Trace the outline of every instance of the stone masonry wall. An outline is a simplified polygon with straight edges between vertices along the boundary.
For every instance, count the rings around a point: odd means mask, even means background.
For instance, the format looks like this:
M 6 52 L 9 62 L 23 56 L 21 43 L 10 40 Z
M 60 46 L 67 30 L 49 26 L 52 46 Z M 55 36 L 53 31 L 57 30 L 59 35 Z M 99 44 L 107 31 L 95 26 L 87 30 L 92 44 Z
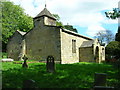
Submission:
M 101 55 L 101 61 L 105 61 L 105 48 L 106 47 L 102 46 L 100 48 L 101 52 L 100 50 L 101 54 L 100 57 Z
M 94 58 L 96 55 L 96 47 L 98 47 L 99 51 L 98 55 L 99 53 L 99 61 L 97 61 L 95 62 L 101 63 L 101 61 L 105 61 L 105 46 L 101 46 L 97 39 L 96 39 L 94 43 L 94 48 L 93 46 L 94 54 Z
M 25 36 L 26 42 L 26 54 L 29 59 L 39 60 L 43 61 L 41 60 L 45 61 L 47 57 L 47 56 L 52 55 L 55 59 L 56 62 L 60 63 L 61 59 L 60 52 L 61 54 L 60 45 L 60 32 L 59 28 L 57 28 L 53 26 L 54 27 L 50 26 L 45 26 L 41 24 L 37 24 L 37 27 L 36 27 Z
M 80 61 L 83 62 L 95 62 L 94 57 L 94 56 L 93 52 L 94 54 L 93 49 L 92 47 L 84 47 L 86 48 L 81 48 L 79 49 L 80 53 Z
M 7 48 L 8 58 L 11 58 L 15 60 L 16 61 L 20 60 L 18 58 L 18 57 L 21 51 L 21 49 L 22 45 L 21 47 L 22 41 L 22 36 L 17 32 L 15 32 L 15 33 L 11 39 L 9 41 L 7 45 Z
M 81 37 L 75 36 L 71 34 L 64 32 L 61 30 L 61 55 L 62 63 L 61 61 L 62 64 L 71 63 L 75 63 L 79 62 L 79 49 L 81 45 L 83 42 L 83 41 L 87 41 L 88 40 Z M 76 53 L 73 53 L 72 50 L 72 40 L 76 40 Z

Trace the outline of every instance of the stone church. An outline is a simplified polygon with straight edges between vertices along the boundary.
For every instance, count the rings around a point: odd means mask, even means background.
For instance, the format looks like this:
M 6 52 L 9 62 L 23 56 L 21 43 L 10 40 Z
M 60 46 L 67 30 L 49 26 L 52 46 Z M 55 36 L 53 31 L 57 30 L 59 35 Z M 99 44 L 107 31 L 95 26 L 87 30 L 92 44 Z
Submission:
M 27 56 L 29 60 L 33 60 L 46 61 L 47 57 L 51 55 L 52 56 L 54 57 L 55 61 L 55 63 L 65 64 L 69 63 L 86 62 L 96 62 L 100 63 L 100 62 L 105 60 L 105 47 L 101 45 L 100 44 L 97 39 L 93 39 L 65 29 L 59 26 L 56 26 L 56 20 L 53 16 L 47 9 L 46 6 L 37 16 L 33 18 L 34 24 L 34 28 L 28 32 L 24 32 L 17 30 L 9 40 L 7 47 L 7 51 L 8 55 L 9 58 L 13 58 L 15 61 L 22 60 L 22 58 L 25 54 Z

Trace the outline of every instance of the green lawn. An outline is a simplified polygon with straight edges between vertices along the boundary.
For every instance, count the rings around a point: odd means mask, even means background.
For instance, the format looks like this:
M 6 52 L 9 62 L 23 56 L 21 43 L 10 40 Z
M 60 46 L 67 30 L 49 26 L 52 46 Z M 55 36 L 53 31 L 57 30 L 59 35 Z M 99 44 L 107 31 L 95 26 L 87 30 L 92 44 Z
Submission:
M 45 63 L 29 63 L 29 68 L 22 68 L 22 64 L 15 64 L 12 62 L 3 62 L 2 65 L 2 75 L 3 81 L 2 79 L 3 88 L 21 88 L 22 86 L 23 80 L 30 79 L 35 80 L 36 84 L 36 87 L 43 88 L 92 88 L 94 83 L 94 73 L 107 73 L 108 76 L 107 83 L 108 86 L 116 86 L 117 82 L 117 69 L 113 68 L 113 66 L 108 64 L 104 64 L 88 63 L 83 62 L 74 64 L 56 64 L 56 72 L 52 74 L 53 73 L 47 73 L 46 71 L 46 67 Z

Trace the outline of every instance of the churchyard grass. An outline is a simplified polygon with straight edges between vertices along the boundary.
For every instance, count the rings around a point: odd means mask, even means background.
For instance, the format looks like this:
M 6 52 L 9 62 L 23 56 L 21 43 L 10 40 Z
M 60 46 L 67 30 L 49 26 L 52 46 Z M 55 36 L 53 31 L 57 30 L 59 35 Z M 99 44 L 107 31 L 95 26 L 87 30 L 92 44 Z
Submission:
M 2 65 L 2 75 L 3 81 L 2 79 L 3 88 L 22 88 L 23 82 L 24 80 L 31 79 L 35 81 L 36 83 L 36 87 L 41 88 L 92 88 L 94 84 L 94 74 L 97 73 L 107 73 L 107 85 L 109 86 L 113 86 L 115 87 L 117 83 L 117 69 L 112 66 L 113 65 L 105 64 L 89 63 L 83 62 L 72 64 L 56 64 L 56 72 L 54 73 L 50 73 L 46 72 L 46 63 L 28 63 L 29 68 L 22 68 L 22 64 L 15 64 L 12 62 L 3 62 Z M 29 62 L 29 61 L 30 60 L 26 61 Z

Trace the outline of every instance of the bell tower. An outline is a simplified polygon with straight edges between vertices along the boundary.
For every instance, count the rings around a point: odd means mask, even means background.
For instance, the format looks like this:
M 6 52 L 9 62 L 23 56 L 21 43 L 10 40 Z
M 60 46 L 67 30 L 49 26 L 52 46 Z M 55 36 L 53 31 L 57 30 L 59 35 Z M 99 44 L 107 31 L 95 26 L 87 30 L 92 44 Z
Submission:
M 34 24 L 35 26 L 40 25 L 45 25 L 56 26 L 56 20 L 52 14 L 47 10 L 46 5 L 45 3 L 45 7 L 36 17 L 32 18 L 34 19 Z

